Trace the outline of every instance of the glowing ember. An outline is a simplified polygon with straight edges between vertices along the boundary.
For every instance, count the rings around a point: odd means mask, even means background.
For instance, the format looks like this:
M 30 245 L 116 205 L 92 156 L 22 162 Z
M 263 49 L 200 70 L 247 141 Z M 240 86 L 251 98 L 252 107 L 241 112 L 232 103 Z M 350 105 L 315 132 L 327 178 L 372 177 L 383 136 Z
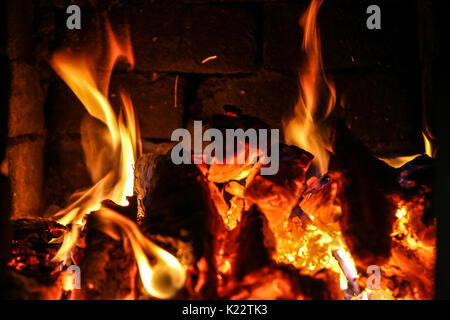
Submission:
M 214 56 L 212 56 L 208 57 L 203 60 L 202 61 L 201 63 L 203 64 L 209 61 L 214 60 L 218 58 L 215 54 Z

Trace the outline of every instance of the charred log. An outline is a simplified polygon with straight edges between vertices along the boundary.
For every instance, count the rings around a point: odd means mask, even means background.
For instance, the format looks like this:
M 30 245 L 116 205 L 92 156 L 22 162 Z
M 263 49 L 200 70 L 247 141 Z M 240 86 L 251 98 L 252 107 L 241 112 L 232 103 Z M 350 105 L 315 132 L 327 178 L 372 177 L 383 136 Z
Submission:
M 395 169 L 372 156 L 368 149 L 355 138 L 343 124 L 339 124 L 336 131 L 335 152 L 330 161 L 329 169 L 331 173 L 336 172 L 342 174 L 342 187 L 340 191 L 343 207 L 343 217 L 341 221 L 342 231 L 350 250 L 355 257 L 366 265 L 375 264 L 381 265 L 390 257 L 392 227 L 395 217 L 395 204 L 390 201 L 387 196 L 400 190 Z
M 88 216 L 85 231 L 85 239 L 86 247 L 83 253 L 80 267 L 83 273 L 82 280 L 82 295 L 84 299 L 123 299 L 133 293 L 137 269 L 134 256 L 129 243 L 123 242 L 123 239 L 114 239 L 102 231 L 104 227 L 102 221 L 97 216 L 95 211 Z M 136 215 L 136 201 L 129 197 L 130 206 L 126 207 L 120 206 L 109 200 L 102 202 L 102 206 L 113 210 L 126 216 L 131 217 Z
M 202 179 L 201 173 L 195 165 L 176 165 L 172 163 L 170 152 L 165 155 L 159 155 L 155 157 L 151 155 L 144 155 L 138 162 L 136 166 L 136 174 L 137 180 L 136 185 L 140 186 L 137 190 L 138 205 L 142 215 L 140 223 L 144 234 L 157 244 L 175 255 L 184 265 L 194 265 L 202 255 L 203 257 L 204 244 L 208 241 L 206 228 L 208 216 L 208 200 L 203 192 Z
M 279 171 L 274 175 L 262 175 L 258 174 L 249 179 L 248 184 L 245 189 L 245 197 L 252 202 L 255 203 L 266 216 L 272 229 L 282 221 L 287 219 L 298 202 L 302 193 L 305 189 L 305 175 L 313 158 L 311 154 L 297 147 L 294 146 L 280 145 L 280 158 Z

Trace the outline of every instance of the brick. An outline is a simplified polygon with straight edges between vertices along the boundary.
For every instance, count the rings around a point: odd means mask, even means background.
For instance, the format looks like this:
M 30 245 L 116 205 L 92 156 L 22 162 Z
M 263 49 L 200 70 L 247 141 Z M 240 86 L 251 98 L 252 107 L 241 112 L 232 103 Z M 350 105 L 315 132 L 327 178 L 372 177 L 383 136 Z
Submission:
M 44 185 L 44 192 L 46 196 L 46 201 L 47 205 L 54 204 L 63 207 L 69 204 L 69 198 L 75 192 L 84 189 L 89 188 L 92 184 L 85 162 L 80 137 L 65 135 L 56 135 L 47 140 L 46 167 Z
M 4 106 L 0 110 L 0 161 L 4 161 L 3 160 L 5 156 L 7 142 L 8 132 L 8 123 L 9 107 L 8 102 L 9 88 L 8 84 L 0 87 L 0 94 L 1 98 L 0 103 Z M 0 69 L 4 70 L 3 75 L 5 82 L 9 82 L 11 77 L 8 58 L 4 55 L 0 55 Z
M 134 72 L 128 73 L 117 73 L 113 74 L 110 85 L 109 100 L 117 114 L 120 106 L 119 95 L 121 87 L 130 93 L 143 138 L 164 139 L 170 138 L 172 131 L 182 126 L 184 106 L 184 77 L 170 74 L 160 74 L 156 73 L 142 74 Z M 48 112 L 48 124 L 50 132 L 70 134 L 79 134 L 81 121 L 87 112 L 79 100 L 63 82 L 58 79 L 51 88 Z M 174 88 L 177 81 L 177 89 Z M 175 100 L 178 106 L 175 107 Z M 175 90 L 177 94 L 175 99 Z
M 299 69 L 301 58 L 301 43 L 303 34 L 301 29 L 298 25 L 298 20 L 301 14 L 307 8 L 307 1 L 297 4 L 269 4 L 264 6 L 263 15 L 263 54 L 264 66 L 269 69 L 285 71 L 295 71 Z
M 178 1 L 151 2 L 135 1 L 113 1 L 102 5 L 94 6 L 86 3 L 81 9 L 83 14 L 82 30 L 67 30 L 65 23 L 67 16 L 63 7 L 54 8 L 55 24 L 55 33 L 53 47 L 65 47 L 70 46 L 74 51 L 85 50 L 86 45 L 95 44 L 101 48 L 106 39 L 103 33 L 103 27 L 98 18 L 102 16 L 102 11 L 106 12 L 115 31 L 120 31 L 125 26 L 129 26 L 136 62 L 136 70 L 148 72 L 215 73 L 249 73 L 254 69 L 256 60 L 258 28 L 257 23 L 259 10 L 255 6 L 249 5 L 209 4 L 211 5 L 184 4 Z M 201 62 L 212 56 L 218 57 L 205 63 Z
M 251 76 L 243 76 L 235 77 L 231 76 L 213 77 L 207 79 L 200 83 L 198 87 L 194 104 L 190 107 L 191 117 L 196 118 L 206 119 L 215 114 L 224 114 L 223 105 L 232 105 L 242 110 L 246 114 L 254 116 L 264 121 L 274 128 L 282 128 L 281 123 L 283 116 L 287 116 L 289 112 L 294 106 L 298 96 L 297 89 L 297 78 L 283 75 L 278 73 L 265 71 L 260 71 L 256 74 Z
M 421 102 L 418 87 L 421 81 L 411 75 L 412 71 L 388 70 L 358 75 L 340 75 L 331 77 L 335 79 L 338 96 L 338 100 L 342 106 L 342 115 L 351 131 L 367 146 L 377 155 L 390 156 L 419 153 L 423 152 L 423 142 L 421 134 Z
M 134 6 L 132 11 L 133 21 L 131 28 L 137 70 L 152 71 L 164 71 L 190 73 L 247 73 L 254 69 L 257 51 L 256 35 L 257 31 L 256 14 L 248 8 L 241 6 L 213 5 L 174 5 L 164 6 L 147 4 L 141 8 Z M 202 63 L 203 59 L 217 55 L 217 59 Z
M 80 125 L 83 118 L 87 113 L 86 109 L 67 85 L 58 77 L 50 86 L 49 88 L 46 107 L 47 126 L 51 134 L 57 134 L 61 133 L 72 134 L 80 134 Z
M 150 74 L 129 73 L 117 75 L 113 77 L 111 83 L 111 101 L 117 100 L 120 86 L 124 88 L 130 93 L 143 138 L 158 139 L 170 139 L 173 130 L 182 127 L 183 123 L 184 102 L 185 82 L 183 77 L 171 74 L 160 74 L 156 73 Z
M 416 62 L 418 58 L 417 32 L 415 28 L 417 23 L 416 2 L 412 2 L 407 5 L 402 1 L 383 0 L 377 2 L 381 9 L 382 30 L 368 30 L 366 26 L 367 15 L 366 8 L 373 3 L 367 0 L 352 1 L 348 0 L 333 0 L 324 2 L 319 12 L 318 19 L 321 38 L 324 67 L 329 70 L 372 67 L 381 65 L 385 66 L 394 64 L 405 65 Z M 309 2 L 305 1 L 299 4 L 264 4 L 264 65 L 270 69 L 295 71 L 298 67 L 300 61 L 299 50 L 301 43 L 301 33 L 298 26 L 298 20 Z
M 16 1 L 8 1 L 7 6 L 7 11 L 8 47 L 8 54 L 11 60 L 16 60 L 20 59 L 25 60 L 31 60 L 33 53 L 33 34 L 34 6 L 32 0 L 18 0 Z
M 8 172 L 11 183 L 12 201 L 12 217 L 17 219 L 26 217 L 41 216 L 43 207 L 43 160 L 44 140 L 41 136 L 33 139 L 26 138 L 15 141 L 11 141 L 7 151 L 8 163 Z
M 44 91 L 41 86 L 39 73 L 37 69 L 26 63 L 20 62 L 13 62 L 11 65 L 11 86 L 9 105 L 9 124 L 8 133 L 9 137 L 16 137 L 22 135 L 38 134 L 42 135 L 44 132 Z

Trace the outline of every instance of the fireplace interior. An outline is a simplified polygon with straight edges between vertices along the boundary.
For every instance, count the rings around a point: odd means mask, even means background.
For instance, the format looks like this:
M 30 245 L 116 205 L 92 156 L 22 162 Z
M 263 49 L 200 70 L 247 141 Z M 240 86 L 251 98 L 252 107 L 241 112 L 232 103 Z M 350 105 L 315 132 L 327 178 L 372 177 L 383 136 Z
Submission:
M 156 0 L 109 1 L 17 0 L 4 3 L 0 54 L 3 73 L 0 152 L 1 170 L 1 296 L 6 299 L 430 299 L 435 298 L 436 220 L 434 197 L 437 151 L 433 85 L 437 66 L 436 5 L 430 0 L 376 0 L 381 12 L 381 29 L 367 28 L 367 8 L 375 3 L 364 0 Z M 203 129 L 280 129 L 279 170 L 275 175 L 260 175 L 261 164 L 173 164 L 173 132 L 182 127 L 194 134 L 194 121 L 202 121 Z M 77 5 L 81 13 L 81 29 L 67 28 L 68 6 Z M 248 158 L 256 151 L 247 148 Z M 80 279 L 72 277 L 81 269 Z

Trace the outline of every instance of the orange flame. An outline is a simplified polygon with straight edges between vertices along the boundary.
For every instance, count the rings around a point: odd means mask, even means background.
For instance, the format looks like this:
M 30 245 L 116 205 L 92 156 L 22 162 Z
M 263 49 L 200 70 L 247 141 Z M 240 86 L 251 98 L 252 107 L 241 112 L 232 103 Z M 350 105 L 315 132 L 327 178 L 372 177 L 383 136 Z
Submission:
M 304 62 L 299 74 L 299 99 L 295 107 L 293 117 L 284 122 L 284 129 L 286 142 L 297 146 L 313 154 L 315 157 L 313 164 L 322 174 L 326 173 L 330 156 L 332 149 L 330 135 L 330 128 L 326 125 L 326 120 L 334 108 L 335 102 L 335 90 L 333 85 L 328 82 L 324 73 L 321 52 L 320 37 L 317 28 L 316 20 L 319 9 L 322 4 L 323 0 L 313 0 L 305 13 L 300 19 L 299 23 L 304 31 L 302 50 L 304 54 Z
M 103 146 L 106 150 L 97 154 L 97 148 L 85 150 L 86 158 L 94 159 L 88 168 L 92 178 L 101 177 L 91 188 L 81 194 L 76 201 L 56 214 L 59 223 L 72 226 L 69 232 L 65 234 L 63 244 L 54 258 L 55 261 L 64 261 L 77 241 L 79 230 L 83 223 L 82 219 L 87 214 L 100 208 L 101 200 L 110 199 L 119 204 L 124 205 L 128 204 L 126 197 L 133 195 L 133 168 L 137 153 L 138 138 L 133 108 L 129 97 L 123 93 L 121 95 L 124 113 L 117 118 L 107 98 L 110 77 L 115 63 L 120 57 L 125 57 L 131 66 L 134 62 L 132 56 L 128 37 L 124 44 L 120 45 L 107 23 L 107 30 L 109 37 L 109 47 L 105 65 L 94 70 L 94 61 L 89 57 L 75 54 L 69 51 L 60 51 L 55 53 L 50 61 L 53 68 L 72 90 L 85 107 L 89 114 L 103 123 L 107 128 L 109 136 L 105 137 L 99 136 L 94 133 L 89 134 L 89 138 L 95 139 L 95 141 L 89 141 L 89 145 Z M 106 173 L 102 172 L 102 168 L 108 168 Z M 103 67 L 104 73 L 97 71 Z M 93 77 L 97 75 L 97 80 Z
M 142 282 L 146 291 L 153 296 L 162 299 L 172 298 L 183 286 L 185 282 L 185 270 L 175 257 L 152 242 L 145 237 L 134 222 L 110 209 L 103 208 L 96 213 L 98 218 L 103 222 L 103 231 L 114 238 L 119 238 L 116 231 L 118 227 L 122 234 L 130 243 L 136 258 Z M 152 264 L 150 264 L 148 257 L 152 258 Z
M 87 164 L 94 184 L 90 189 L 78 194 L 78 200 L 56 214 L 59 223 L 71 227 L 63 237 L 63 242 L 53 260 L 62 262 L 70 258 L 70 253 L 77 243 L 80 231 L 85 223 L 84 216 L 100 209 L 100 203 L 105 199 L 109 199 L 120 205 L 128 205 L 126 197 L 133 195 L 134 173 L 135 161 L 141 152 L 139 131 L 135 119 L 131 98 L 124 92 L 120 93 L 122 108 L 118 118 L 107 98 L 110 80 L 114 65 L 120 58 L 124 58 L 132 68 L 134 63 L 129 34 L 125 34 L 124 41 L 120 41 L 113 33 L 108 22 L 106 28 L 108 43 L 106 50 L 98 60 L 105 61 L 105 65 L 97 64 L 92 54 L 75 54 L 70 51 L 60 51 L 54 54 L 51 60 L 52 67 L 71 89 L 82 103 L 90 115 L 99 120 L 107 129 L 106 136 L 101 135 L 98 131 L 88 127 L 86 136 L 88 140 L 83 145 Z M 107 234 L 110 225 L 115 225 L 131 243 L 138 265 L 142 281 L 149 294 L 159 298 L 170 298 L 184 283 L 185 274 L 175 257 L 157 246 L 144 237 L 133 222 L 109 210 L 102 209 L 100 214 Z M 146 253 L 155 258 L 156 263 L 150 267 Z
M 422 134 L 424 141 L 425 154 L 429 156 L 431 158 L 435 158 L 436 156 L 436 150 L 432 143 L 426 134 L 422 131 Z

